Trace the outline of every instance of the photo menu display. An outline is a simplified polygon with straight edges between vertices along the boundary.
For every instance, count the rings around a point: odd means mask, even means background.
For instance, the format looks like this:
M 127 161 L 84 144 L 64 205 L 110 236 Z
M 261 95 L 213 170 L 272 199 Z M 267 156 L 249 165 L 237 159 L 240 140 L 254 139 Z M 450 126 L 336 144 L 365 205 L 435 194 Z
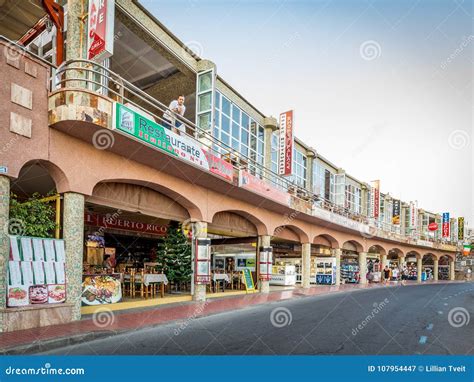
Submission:
M 10 255 L 8 269 L 7 307 L 19 307 L 27 305 L 38 305 L 64 302 L 66 298 L 65 249 L 63 240 L 10 236 Z

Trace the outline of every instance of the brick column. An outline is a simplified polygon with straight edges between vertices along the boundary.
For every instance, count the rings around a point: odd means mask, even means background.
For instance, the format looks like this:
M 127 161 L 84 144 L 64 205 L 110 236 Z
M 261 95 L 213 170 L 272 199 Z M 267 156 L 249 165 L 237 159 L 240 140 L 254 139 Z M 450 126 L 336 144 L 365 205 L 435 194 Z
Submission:
M 192 281 L 194 284 L 194 292 L 192 296 L 194 301 L 206 301 L 206 284 L 197 284 L 194 278 Z M 207 222 L 193 222 L 193 234 L 194 238 L 207 238 Z M 194 261 L 194 257 L 193 259 L 192 261 Z
M 433 280 L 437 281 L 439 278 L 439 273 L 438 275 L 439 270 L 438 265 L 439 267 L 439 261 L 436 257 L 434 260 L 433 275 Z
M 363 252 L 362 251 L 359 255 L 358 260 L 359 258 L 359 265 L 360 279 L 359 283 L 362 284 L 366 284 L 367 282 L 366 273 L 367 275 L 367 253 Z
M 84 239 L 84 195 L 69 192 L 64 194 L 63 223 L 63 237 L 65 242 L 66 262 L 67 296 L 67 302 L 74 304 L 72 314 L 72 320 L 80 320 L 81 316 L 81 303 L 82 285 L 83 263 Z
M 339 249 L 334 249 L 333 248 L 332 253 L 336 260 L 336 277 L 335 284 L 336 286 L 340 285 L 341 274 L 340 273 L 340 268 L 341 260 L 342 250 L 338 248 Z
M 309 243 L 303 243 L 302 246 L 302 265 L 303 269 L 302 276 L 302 284 L 303 288 L 309 288 L 310 286 L 310 274 L 311 252 L 311 244 Z
M 257 256 L 259 256 L 258 252 L 261 246 L 271 246 L 271 236 L 269 235 L 262 235 L 258 237 L 257 250 Z M 258 288 L 260 293 L 269 293 L 270 291 L 270 281 L 268 280 L 258 280 Z M 257 275 L 259 274 L 259 270 L 257 270 Z M 258 260 L 257 263 L 258 265 Z
M 5 317 L 1 310 L 6 309 L 7 272 L 7 268 L 9 256 L 9 239 L 8 235 L 9 221 L 9 207 L 10 185 L 10 181 L 8 177 L 4 176 L 0 176 L 0 288 L 0 332 L 5 331 Z

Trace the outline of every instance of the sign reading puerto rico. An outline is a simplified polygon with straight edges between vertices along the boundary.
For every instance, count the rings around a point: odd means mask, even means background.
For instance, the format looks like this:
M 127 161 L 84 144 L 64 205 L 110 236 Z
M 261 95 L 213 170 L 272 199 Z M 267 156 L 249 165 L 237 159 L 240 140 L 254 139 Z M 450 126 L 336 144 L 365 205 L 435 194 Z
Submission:
M 114 33 L 114 12 L 115 4 L 114 0 L 89 0 L 88 21 L 87 57 L 90 60 L 100 62 L 113 55 Z
M 203 149 L 198 141 L 183 135 L 179 135 L 150 119 L 152 116 L 147 116 L 140 114 L 140 112 L 132 109 L 119 103 L 115 103 L 115 128 L 128 134 L 138 141 L 144 142 L 170 155 L 181 158 L 183 160 L 221 177 L 226 180 L 232 182 L 234 169 L 231 164 Z
M 450 236 L 450 217 L 449 213 L 443 213 L 442 228 L 442 237 L 445 238 L 449 238 Z
M 288 176 L 292 174 L 292 168 L 293 146 L 294 138 L 293 115 L 293 111 L 291 110 L 280 114 L 280 119 L 279 123 L 280 127 L 279 142 L 279 160 L 278 171 L 279 175 Z
M 105 229 L 115 229 L 147 233 L 162 236 L 166 235 L 168 227 L 165 225 L 161 225 L 126 219 L 113 216 L 85 212 L 84 217 L 84 224 L 87 226 L 102 227 Z

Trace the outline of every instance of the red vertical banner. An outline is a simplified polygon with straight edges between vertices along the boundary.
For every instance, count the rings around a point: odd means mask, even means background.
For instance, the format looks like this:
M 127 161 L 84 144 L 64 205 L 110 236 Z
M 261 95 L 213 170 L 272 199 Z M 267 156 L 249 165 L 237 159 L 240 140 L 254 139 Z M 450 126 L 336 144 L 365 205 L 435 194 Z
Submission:
M 293 147 L 294 137 L 293 114 L 293 110 L 291 110 L 280 114 L 280 118 L 279 153 L 279 175 L 287 176 L 292 174 L 292 167 Z
M 88 59 L 100 62 L 113 54 L 114 32 L 114 14 L 115 4 L 114 0 L 89 0 L 88 25 L 87 56 Z

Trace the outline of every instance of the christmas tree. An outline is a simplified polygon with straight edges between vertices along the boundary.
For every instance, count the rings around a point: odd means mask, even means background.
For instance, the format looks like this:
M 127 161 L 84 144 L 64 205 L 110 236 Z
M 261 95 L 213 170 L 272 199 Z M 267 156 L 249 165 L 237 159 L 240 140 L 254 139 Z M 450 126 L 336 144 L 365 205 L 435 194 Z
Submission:
M 191 265 L 191 244 L 188 239 L 184 234 L 181 228 L 176 224 L 170 224 L 166 236 L 161 243 L 158 244 L 157 251 L 157 260 L 170 282 L 174 282 L 177 288 L 179 283 L 188 282 L 190 281 L 192 272 Z

